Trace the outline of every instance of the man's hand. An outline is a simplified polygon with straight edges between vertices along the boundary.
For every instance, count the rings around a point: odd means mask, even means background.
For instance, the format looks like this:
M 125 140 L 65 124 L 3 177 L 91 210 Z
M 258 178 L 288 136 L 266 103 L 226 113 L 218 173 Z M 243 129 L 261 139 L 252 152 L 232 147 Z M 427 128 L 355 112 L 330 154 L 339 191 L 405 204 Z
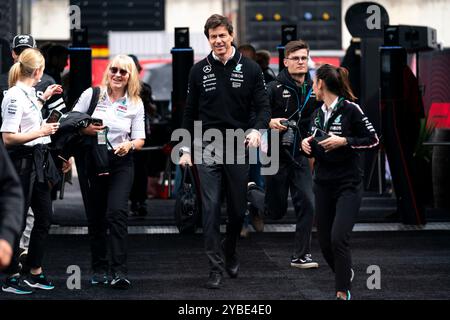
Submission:
M 282 131 L 286 130 L 288 128 L 280 123 L 281 120 L 288 120 L 285 118 L 274 118 L 270 120 L 269 127 L 272 129 L 276 129 Z
M 67 159 L 69 160 L 63 161 L 62 167 L 62 171 L 64 174 L 68 172 L 72 169 L 72 163 L 71 159 Z
M 183 153 L 179 161 L 179 165 L 183 166 L 184 167 L 186 165 L 192 166 L 191 155 L 190 153 Z
M 260 132 L 256 130 L 252 130 L 246 137 L 246 141 L 247 147 L 252 147 L 256 148 L 259 147 L 261 140 L 261 134 Z
M 347 145 L 347 139 L 344 137 L 340 137 L 332 133 L 328 133 L 330 134 L 330 137 L 318 143 L 325 149 L 326 153 L 327 152 L 338 148 L 343 146 Z
M 5 240 L 4 239 L 0 239 L 0 269 L 3 269 L 7 267 L 10 263 L 12 255 L 12 248 L 10 244 Z
M 310 137 L 303 139 L 301 145 L 302 150 L 308 155 L 312 154 L 311 153 L 311 149 L 310 142 L 313 138 L 313 136 L 310 136 Z

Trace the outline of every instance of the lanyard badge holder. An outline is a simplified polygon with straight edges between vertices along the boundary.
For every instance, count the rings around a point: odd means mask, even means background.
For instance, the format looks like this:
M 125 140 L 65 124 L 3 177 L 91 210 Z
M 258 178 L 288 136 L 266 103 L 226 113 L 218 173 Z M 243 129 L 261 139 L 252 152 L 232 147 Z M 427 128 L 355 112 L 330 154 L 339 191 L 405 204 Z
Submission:
M 97 142 L 92 149 L 93 153 L 93 158 L 97 176 L 104 176 L 109 175 L 109 171 L 110 167 L 109 162 L 109 151 L 114 149 L 113 148 L 107 137 L 108 132 L 110 128 L 106 127 L 101 131 L 97 132 Z

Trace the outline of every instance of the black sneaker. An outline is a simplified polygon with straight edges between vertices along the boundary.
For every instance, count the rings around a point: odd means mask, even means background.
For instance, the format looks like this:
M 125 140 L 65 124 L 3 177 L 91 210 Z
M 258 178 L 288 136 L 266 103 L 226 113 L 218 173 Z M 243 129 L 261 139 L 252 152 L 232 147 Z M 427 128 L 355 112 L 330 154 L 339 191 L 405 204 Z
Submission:
M 115 275 L 114 275 L 113 279 L 110 284 L 112 288 L 117 289 L 125 290 L 127 289 L 131 286 L 131 282 L 129 281 L 125 275 L 121 274 L 117 274 Z
M 38 275 L 28 274 L 26 278 L 24 279 L 24 283 L 28 285 L 29 287 L 37 289 L 48 290 L 52 290 L 55 288 L 53 284 L 47 279 L 43 273 L 41 273 Z
M 90 281 L 91 285 L 107 285 L 109 282 L 108 278 L 107 273 L 103 272 L 94 272 L 94 273 Z
M 345 298 L 341 296 L 337 296 L 336 299 L 337 300 L 351 300 L 351 295 L 349 290 L 347 290 L 347 298 Z
M 208 281 L 206 282 L 205 287 L 208 289 L 220 289 L 222 281 L 222 274 L 219 272 L 211 272 L 209 275 Z
M 319 267 L 318 263 L 313 261 L 311 256 L 310 254 L 306 254 L 306 255 L 300 258 L 296 257 L 292 257 L 291 260 L 291 266 L 294 267 L 302 269 L 318 268 Z
M 33 293 L 33 290 L 29 288 L 25 285 L 21 279 L 21 277 L 17 275 L 9 277 L 8 277 L 5 282 L 2 286 L 2 291 L 16 294 L 21 295 L 25 295 Z

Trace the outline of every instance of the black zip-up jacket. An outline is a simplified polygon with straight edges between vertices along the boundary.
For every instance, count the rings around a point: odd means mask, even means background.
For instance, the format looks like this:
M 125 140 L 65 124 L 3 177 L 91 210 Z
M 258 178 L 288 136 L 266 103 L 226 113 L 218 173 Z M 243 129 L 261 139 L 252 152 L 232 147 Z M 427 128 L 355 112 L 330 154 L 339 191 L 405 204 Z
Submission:
M 312 155 L 315 159 L 314 170 L 314 179 L 317 181 L 342 180 L 360 181 L 362 176 L 362 170 L 359 159 L 361 154 L 358 151 L 366 150 L 377 146 L 379 142 L 378 137 L 372 125 L 361 109 L 358 105 L 343 98 L 339 98 L 338 102 L 329 119 L 325 126 L 325 116 L 321 107 L 313 114 L 311 128 L 311 134 L 313 134 L 316 128 L 320 129 L 328 133 L 332 133 L 338 136 L 345 137 L 348 143 L 347 145 L 328 152 L 325 152 L 315 139 L 311 140 Z
M 300 146 L 302 138 L 307 137 L 310 127 L 311 117 L 315 110 L 319 108 L 321 104 L 317 102 L 312 87 L 313 82 L 310 78 L 309 73 L 306 74 L 304 83 L 300 86 L 293 80 L 286 67 L 278 75 L 275 81 L 268 84 L 268 90 L 272 116 L 272 118 L 286 118 L 294 120 L 298 123 L 298 127 L 300 131 L 300 138 L 297 133 L 296 131 L 295 142 L 292 149 L 288 151 L 294 156 L 300 154 L 298 150 Z M 311 93 L 308 100 L 305 105 L 306 98 L 311 90 Z M 283 151 L 280 155 L 281 160 L 285 158 Z M 281 145 L 281 135 L 280 137 L 280 147 Z
M 216 128 L 220 130 L 229 129 L 249 129 L 250 115 L 253 106 L 256 116 L 253 129 L 267 129 L 270 118 L 270 110 L 269 101 L 261 69 L 255 62 L 244 57 L 236 50 L 235 54 L 225 65 L 221 62 L 214 59 L 211 53 L 204 59 L 195 64 L 190 71 L 187 101 L 182 124 L 182 128 L 188 129 L 193 134 L 193 120 L 202 120 L 203 131 L 212 128 Z
M 13 248 L 15 240 L 19 237 L 21 230 L 23 221 L 24 201 L 22 188 L 20 181 L 5 149 L 2 143 L 0 141 L 0 239 L 6 240 Z

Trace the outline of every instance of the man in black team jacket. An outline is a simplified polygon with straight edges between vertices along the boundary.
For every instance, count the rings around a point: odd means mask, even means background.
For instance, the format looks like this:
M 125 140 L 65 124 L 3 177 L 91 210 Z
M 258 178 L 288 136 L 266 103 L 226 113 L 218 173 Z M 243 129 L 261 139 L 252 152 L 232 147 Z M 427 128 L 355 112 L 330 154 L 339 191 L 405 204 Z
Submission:
M 255 107 L 256 119 L 253 129 L 246 135 L 247 147 L 257 147 L 260 143 L 260 133 L 257 129 L 267 129 L 270 118 L 270 107 L 261 69 L 256 63 L 242 56 L 232 44 L 233 38 L 233 28 L 228 18 L 218 15 L 212 15 L 206 22 L 204 30 L 210 44 L 212 51 L 206 58 L 194 65 L 190 73 L 187 103 L 185 110 L 182 127 L 189 130 L 192 135 L 194 120 L 200 120 L 204 131 L 208 129 L 217 129 L 224 133 L 226 129 L 249 129 L 251 105 Z M 211 289 L 219 288 L 222 280 L 222 274 L 224 270 L 233 278 L 237 277 L 239 266 L 236 254 L 236 244 L 242 225 L 247 206 L 246 193 L 248 177 L 248 164 L 238 164 L 235 156 L 232 163 L 206 163 L 202 161 L 198 166 L 201 190 L 203 223 L 203 231 L 205 239 L 205 250 L 210 264 L 210 274 L 206 286 Z M 226 194 L 228 219 L 225 239 L 221 242 L 220 235 L 220 214 L 222 185 L 224 185 Z M 189 149 L 183 149 L 183 154 L 180 160 L 180 165 L 192 165 Z M 208 141 L 203 141 L 201 146 L 206 147 Z M 243 144 L 245 141 L 236 141 Z M 225 160 L 225 154 L 221 154 Z
M 302 137 L 306 137 L 309 130 L 311 116 L 315 110 L 319 108 L 319 103 L 316 101 L 308 71 L 309 47 L 303 40 L 290 41 L 285 47 L 284 69 L 280 72 L 275 81 L 271 82 L 268 87 L 272 116 L 270 123 L 271 130 L 279 130 L 281 135 L 280 140 L 280 166 L 277 174 L 265 177 L 265 194 L 250 185 L 249 192 L 249 198 L 252 203 L 272 219 L 280 219 L 287 213 L 288 195 L 290 190 L 296 216 L 296 227 L 293 254 L 290 261 L 291 266 L 303 269 L 312 268 L 317 268 L 318 264 L 311 259 L 311 235 L 314 211 L 314 202 L 312 188 L 312 177 L 308 159 L 300 151 L 300 145 Z M 287 119 L 291 123 L 289 130 L 285 123 Z

